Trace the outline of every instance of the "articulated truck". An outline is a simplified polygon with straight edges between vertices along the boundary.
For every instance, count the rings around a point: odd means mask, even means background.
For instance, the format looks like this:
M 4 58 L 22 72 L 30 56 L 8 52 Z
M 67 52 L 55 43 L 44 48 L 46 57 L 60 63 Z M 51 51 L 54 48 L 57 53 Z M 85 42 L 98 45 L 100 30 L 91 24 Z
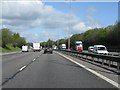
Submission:
M 81 52 L 83 51 L 83 46 L 82 41 L 76 41 L 75 45 L 76 47 L 76 51 Z

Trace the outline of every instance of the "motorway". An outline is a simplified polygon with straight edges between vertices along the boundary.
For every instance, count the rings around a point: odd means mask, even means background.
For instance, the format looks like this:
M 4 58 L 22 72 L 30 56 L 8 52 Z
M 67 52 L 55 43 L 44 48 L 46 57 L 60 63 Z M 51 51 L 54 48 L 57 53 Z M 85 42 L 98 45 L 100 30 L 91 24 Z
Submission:
M 66 59 L 55 52 L 52 53 L 54 54 L 43 54 L 43 51 L 39 52 L 24 52 L 13 54 L 7 55 L 3 55 L 2 58 L 2 83 L 3 83 L 2 87 L 5 88 L 116 88 L 116 87 L 109 83 L 97 76 L 88 71 L 74 63 Z

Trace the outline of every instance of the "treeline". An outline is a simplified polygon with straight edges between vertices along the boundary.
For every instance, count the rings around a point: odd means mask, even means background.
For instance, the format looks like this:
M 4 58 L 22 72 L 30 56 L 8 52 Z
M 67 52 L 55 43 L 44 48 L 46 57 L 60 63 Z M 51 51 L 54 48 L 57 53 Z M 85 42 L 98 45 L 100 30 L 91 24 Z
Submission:
M 108 49 L 114 51 L 114 50 L 119 51 L 120 51 L 120 38 L 119 40 L 120 32 L 120 23 L 118 23 L 112 26 L 110 26 L 103 28 L 98 28 L 92 29 L 86 32 L 82 35 L 84 37 L 82 39 L 84 44 L 85 44 L 86 47 L 91 46 L 89 45 L 102 44 L 106 46 L 107 46 Z
M 4 29 L 0 29 L 0 35 L 1 33 L 0 38 L 1 42 L 0 40 L 0 45 L 2 48 L 6 48 L 7 45 L 10 44 L 14 47 L 20 47 L 20 49 L 22 45 L 26 44 L 26 42 L 25 38 L 22 37 L 18 34 L 20 33 L 15 33 L 11 31 L 9 30 L 11 29 L 3 28 Z
M 79 34 L 75 34 L 71 36 L 70 41 L 71 42 L 70 45 L 72 49 L 75 49 L 75 41 L 79 41 L 79 40 L 83 42 L 84 49 L 86 49 L 90 46 L 92 45 L 99 44 L 105 45 L 108 49 L 110 51 L 120 51 L 120 37 L 119 39 L 120 35 L 120 22 L 116 23 L 115 25 L 111 25 L 103 28 L 97 28 L 91 29 L 83 33 Z M 54 41 L 49 39 L 47 42 L 43 42 L 42 45 L 45 46 L 50 45 L 50 46 L 54 45 L 58 45 L 59 43 L 59 45 L 63 43 L 66 43 L 64 44 L 68 45 L 68 39 L 61 39 Z

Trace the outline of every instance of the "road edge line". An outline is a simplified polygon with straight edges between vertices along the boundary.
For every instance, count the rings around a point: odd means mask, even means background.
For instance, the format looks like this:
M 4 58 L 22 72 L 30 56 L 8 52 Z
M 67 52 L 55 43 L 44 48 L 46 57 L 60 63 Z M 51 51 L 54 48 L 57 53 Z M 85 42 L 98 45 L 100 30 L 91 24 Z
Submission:
M 1 53 L 0 55 L 5 56 L 6 55 L 10 55 L 20 53 L 23 51 L 19 51 L 17 52 L 13 52 L 5 53 Z
M 99 73 L 81 64 L 76 61 L 75 61 L 68 57 L 58 52 L 56 52 L 56 53 L 65 58 L 74 63 L 88 71 L 101 78 L 114 86 L 120 89 L 119 85 L 120 86 L 117 82 L 116 82 L 110 79 Z

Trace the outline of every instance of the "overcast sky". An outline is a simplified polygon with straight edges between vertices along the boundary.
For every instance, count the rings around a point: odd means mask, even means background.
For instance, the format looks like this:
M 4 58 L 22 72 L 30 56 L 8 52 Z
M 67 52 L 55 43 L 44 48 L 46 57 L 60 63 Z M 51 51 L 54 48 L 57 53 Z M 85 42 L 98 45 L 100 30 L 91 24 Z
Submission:
M 0 4 L 1 7 L 2 5 L 2 9 L 0 9 L 0 13 L 2 13 L 0 17 L 0 24 L 1 24 L 0 28 L 6 27 L 9 28 L 14 32 L 16 32 L 20 33 L 20 35 L 26 38 L 27 42 L 40 42 L 48 40 L 48 38 L 55 40 L 59 38 L 67 38 L 69 34 L 81 33 L 86 31 L 92 28 L 98 27 L 104 27 L 106 26 L 115 24 L 115 23 L 118 19 L 118 2 L 73 2 L 71 4 L 71 10 L 70 7 L 70 3 L 68 2 L 44 2 L 44 3 L 38 0 L 17 0 L 11 1 L 3 0 Z

